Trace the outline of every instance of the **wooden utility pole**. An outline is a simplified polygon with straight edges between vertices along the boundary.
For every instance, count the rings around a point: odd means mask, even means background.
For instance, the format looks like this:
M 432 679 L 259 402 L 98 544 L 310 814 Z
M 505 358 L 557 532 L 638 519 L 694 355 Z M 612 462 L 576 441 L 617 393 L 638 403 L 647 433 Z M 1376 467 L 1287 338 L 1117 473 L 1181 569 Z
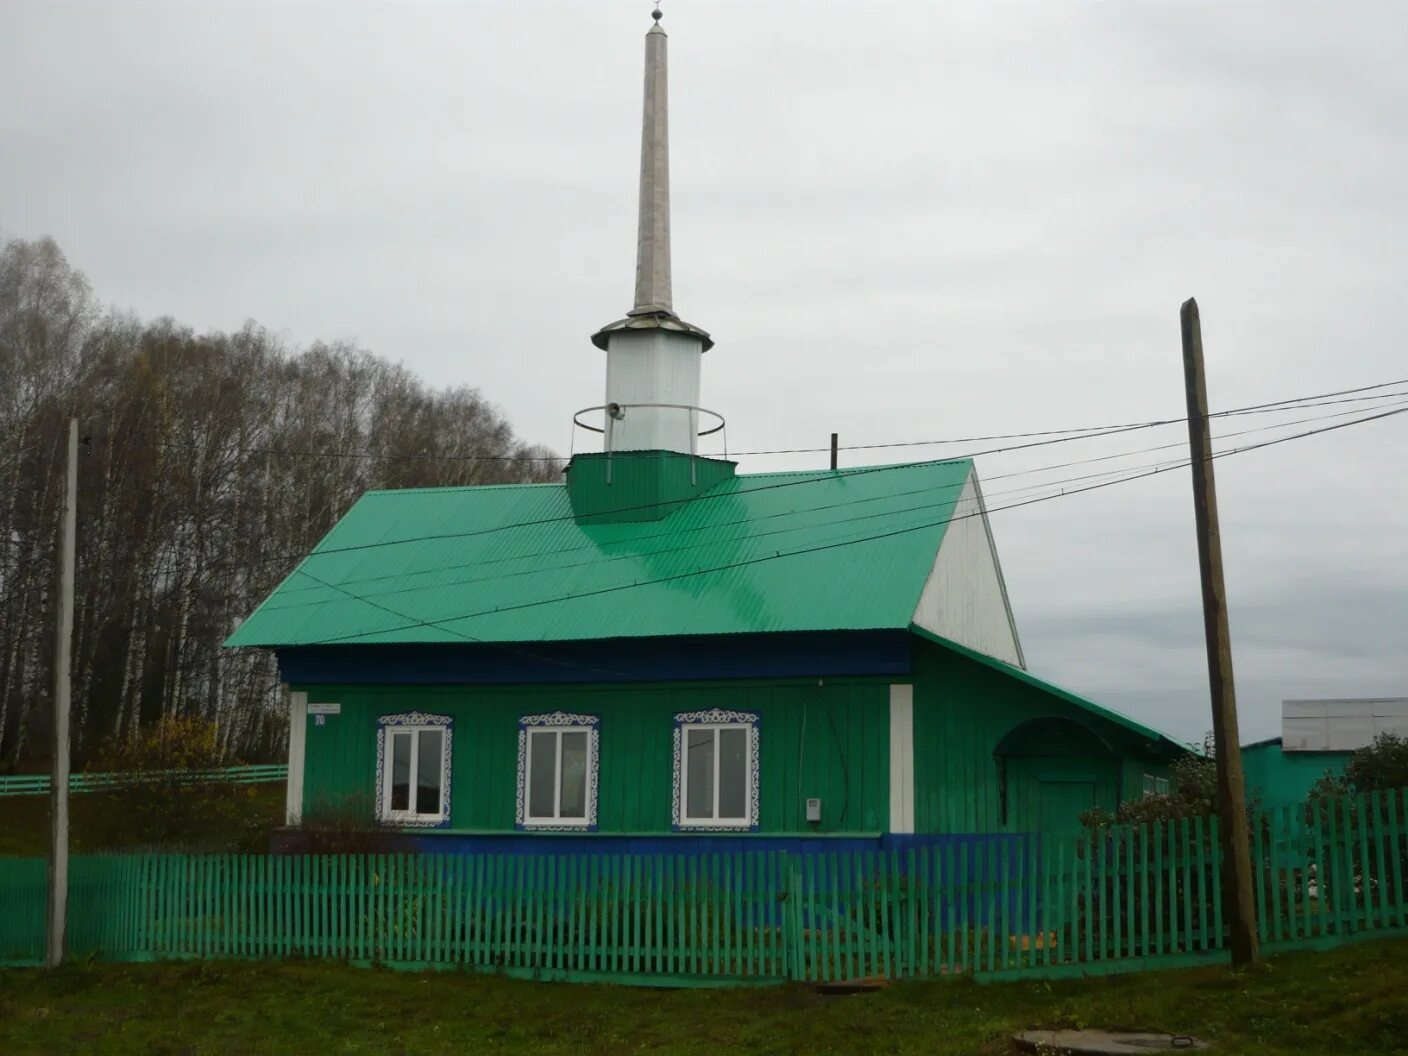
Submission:
M 70 670 L 74 613 L 78 424 L 76 417 L 69 422 L 64 508 L 60 543 L 53 696 L 53 760 L 50 803 L 51 839 L 48 884 L 48 920 L 46 950 L 46 966 L 53 969 L 63 963 L 68 893 L 69 835 L 70 733 L 69 726 L 71 695 Z
M 830 468 L 835 471 L 838 467 L 838 434 L 833 432 L 830 436 Z
M 1199 313 L 1194 298 L 1183 303 L 1180 316 L 1194 502 L 1211 696 L 1222 859 L 1221 884 L 1224 911 L 1228 920 L 1233 964 L 1253 964 L 1259 957 L 1245 798 L 1221 547 Z

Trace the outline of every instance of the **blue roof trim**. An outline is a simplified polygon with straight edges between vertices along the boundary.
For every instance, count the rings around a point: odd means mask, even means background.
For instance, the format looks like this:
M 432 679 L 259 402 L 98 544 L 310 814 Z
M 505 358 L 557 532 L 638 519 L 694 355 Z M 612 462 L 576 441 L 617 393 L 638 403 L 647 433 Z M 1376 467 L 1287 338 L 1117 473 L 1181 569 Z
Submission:
M 864 675 L 907 675 L 911 671 L 909 637 L 905 631 L 837 631 L 547 642 L 524 645 L 471 644 L 455 645 L 417 644 L 362 646 L 305 646 L 276 650 L 281 680 L 292 685 L 330 684 L 542 684 L 639 682 Z

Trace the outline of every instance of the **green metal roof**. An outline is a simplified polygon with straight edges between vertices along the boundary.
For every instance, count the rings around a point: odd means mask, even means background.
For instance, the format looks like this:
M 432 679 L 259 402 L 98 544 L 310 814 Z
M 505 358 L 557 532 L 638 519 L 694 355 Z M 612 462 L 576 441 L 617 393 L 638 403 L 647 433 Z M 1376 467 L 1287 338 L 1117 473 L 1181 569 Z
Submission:
M 1056 698 L 1099 716 L 1166 749 L 1175 750 L 1177 754 L 1186 754 L 1192 750 L 1164 733 L 1036 676 L 1027 671 L 935 634 L 917 625 L 910 625 L 911 632 L 922 638 L 966 657 L 1041 690 Z
M 364 496 L 228 640 L 230 646 L 288 646 L 326 643 L 515 642 L 750 632 L 907 628 L 972 462 L 959 460 L 846 470 L 742 475 L 721 482 L 657 520 L 625 523 L 579 523 L 564 485 L 522 485 L 376 491 Z

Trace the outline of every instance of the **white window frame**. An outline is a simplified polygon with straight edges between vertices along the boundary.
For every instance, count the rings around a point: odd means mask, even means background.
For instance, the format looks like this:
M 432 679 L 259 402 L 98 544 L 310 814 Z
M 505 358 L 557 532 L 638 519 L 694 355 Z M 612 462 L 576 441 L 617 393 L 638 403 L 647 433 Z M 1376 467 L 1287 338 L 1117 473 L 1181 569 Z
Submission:
M 411 827 L 443 827 L 449 825 L 451 808 L 452 749 L 453 721 L 450 716 L 412 712 L 383 716 L 378 719 L 375 810 L 377 820 L 383 824 Z M 395 733 L 411 733 L 410 781 L 413 796 L 418 769 L 421 731 L 439 731 L 442 735 L 440 770 L 440 811 L 436 814 L 425 814 L 391 809 L 392 795 L 391 787 L 394 774 L 392 763 L 391 740 Z
M 754 831 L 758 828 L 759 810 L 759 716 L 755 713 L 711 709 L 704 711 L 682 713 L 675 715 L 673 793 L 673 828 L 677 831 Z M 686 746 L 689 730 L 743 729 L 747 732 L 746 765 L 745 778 L 747 782 L 745 815 L 741 818 L 719 818 L 718 813 L 720 786 L 718 771 L 721 762 L 716 732 L 714 759 L 714 810 L 712 818 L 687 817 L 688 762 Z
M 1166 777 L 1160 777 L 1147 773 L 1143 773 L 1143 797 L 1146 798 L 1158 795 L 1168 795 L 1171 790 L 1170 780 Z
M 525 830 L 594 831 L 597 827 L 599 768 L 599 716 L 557 712 L 529 715 L 520 718 L 519 731 L 516 812 L 516 827 Z M 582 732 L 587 735 L 587 762 L 584 818 L 561 818 L 561 771 L 562 733 Z M 535 732 L 551 732 L 555 734 L 556 748 L 554 755 L 554 815 L 550 817 L 533 817 L 529 816 L 531 771 L 530 737 Z

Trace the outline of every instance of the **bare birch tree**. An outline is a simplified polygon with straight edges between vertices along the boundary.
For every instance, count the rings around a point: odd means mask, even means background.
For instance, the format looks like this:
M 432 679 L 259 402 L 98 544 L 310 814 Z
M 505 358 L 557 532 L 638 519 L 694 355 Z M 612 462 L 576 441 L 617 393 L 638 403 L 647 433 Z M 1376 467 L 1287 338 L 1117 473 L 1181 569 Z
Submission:
M 549 480 L 561 469 L 550 451 L 521 442 L 501 414 L 474 389 L 431 390 L 406 370 L 347 343 L 322 344 L 293 351 L 252 323 L 235 333 L 198 334 L 168 318 L 145 323 L 96 305 L 85 281 L 50 239 L 0 243 L 0 770 L 46 752 L 53 568 L 65 418 L 78 413 L 86 441 L 80 457 L 80 523 L 77 578 L 74 736 L 80 759 L 111 736 L 131 736 L 162 716 L 196 715 L 216 722 L 220 747 L 229 756 L 276 757 L 285 742 L 284 711 L 272 656 L 221 649 L 223 639 L 366 489 Z

